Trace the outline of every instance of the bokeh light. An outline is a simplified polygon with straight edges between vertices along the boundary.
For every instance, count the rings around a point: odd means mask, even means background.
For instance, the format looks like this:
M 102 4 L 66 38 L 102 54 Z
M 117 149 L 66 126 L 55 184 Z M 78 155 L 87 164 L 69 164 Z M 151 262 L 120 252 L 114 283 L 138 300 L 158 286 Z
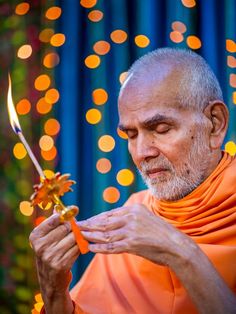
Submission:
M 184 23 L 179 21 L 176 21 L 171 24 L 173 30 L 181 33 L 185 33 L 187 29 L 185 24 Z
M 187 39 L 187 44 L 189 48 L 194 49 L 199 49 L 201 46 L 201 42 L 199 38 L 197 36 L 191 35 L 192 36 L 188 36 Z
M 85 61 L 85 65 L 89 68 L 93 69 L 98 67 L 99 66 L 101 61 L 99 56 L 98 56 L 94 54 L 90 55 L 86 57 L 84 63 Z
M 52 170 L 46 169 L 44 170 L 43 171 L 43 172 L 46 178 L 51 179 L 53 177 L 54 177 L 55 174 Z
M 127 186 L 132 184 L 134 180 L 134 175 L 132 171 L 128 169 L 123 169 L 118 172 L 116 177 L 119 184 L 123 186 Z
M 226 39 L 226 50 L 231 53 L 235 53 L 236 51 L 236 44 L 233 40 L 229 39 Z
M 236 103 L 236 92 L 233 92 L 232 95 L 232 100 L 235 105 Z
M 101 112 L 97 109 L 91 108 L 93 109 L 89 109 L 86 113 L 86 119 L 88 123 L 92 124 L 96 124 L 100 122 L 102 117 Z
M 21 203 L 20 201 L 20 205 L 19 208 L 21 213 L 25 216 L 31 216 L 33 214 L 34 208 L 32 207 L 30 202 L 26 201 L 22 201 Z
M 44 97 L 43 97 L 39 99 L 36 105 L 36 109 L 38 113 L 42 114 L 46 114 L 50 112 L 52 108 L 52 104 L 51 104 L 47 102 L 46 101 Z
M 29 113 L 31 109 L 31 104 L 28 99 L 24 99 L 26 98 L 22 99 L 16 104 L 16 110 L 19 115 L 24 115 Z
M 50 85 L 51 81 L 48 75 L 44 74 L 40 75 L 36 78 L 36 79 L 34 83 L 35 88 L 40 91 L 44 91 L 44 90 L 48 89 L 48 88 Z
M 110 171 L 111 169 L 111 163 L 109 159 L 105 158 L 101 158 L 97 161 L 96 166 L 97 171 L 103 174 L 104 174 Z
M 188 8 L 192 8 L 196 5 L 196 1 L 194 0 L 181 0 L 183 5 Z
M 232 68 L 236 68 L 236 58 L 232 56 L 227 56 L 227 65 Z
M 111 40 L 115 43 L 120 44 L 126 41 L 126 40 L 128 36 L 126 32 L 122 30 L 118 29 L 119 30 L 114 30 L 110 35 Z
M 178 31 L 172 31 L 170 34 L 170 38 L 173 42 L 178 43 L 182 42 L 184 39 L 183 34 Z
M 18 159 L 23 159 L 27 154 L 27 152 L 23 144 L 21 143 L 16 143 L 13 148 L 13 152 L 14 156 Z
M 112 187 L 107 187 L 103 192 L 103 198 L 106 202 L 111 203 L 115 203 L 119 200 L 120 196 L 120 193 L 118 189 L 114 187 L 110 186 Z
M 232 73 L 230 75 L 230 86 L 234 88 L 236 88 L 236 74 Z
M 57 155 L 57 150 L 55 146 L 53 146 L 52 149 L 51 149 L 48 151 L 41 150 L 41 156 L 42 156 L 44 160 L 49 161 L 54 160 Z
M 17 53 L 17 56 L 21 59 L 26 59 L 30 57 L 32 53 L 32 49 L 31 45 L 25 44 L 27 45 L 23 45 L 18 49 Z
M 141 48 L 143 48 L 147 47 L 150 43 L 150 41 L 148 37 L 144 35 L 137 35 L 134 40 L 136 45 Z
M 108 99 L 108 95 L 106 91 L 104 89 L 100 88 L 97 88 L 99 89 L 95 89 L 92 93 L 92 97 L 93 101 L 96 105 L 102 105 L 106 103 Z
M 118 128 L 117 129 L 117 133 L 119 136 L 120 137 L 123 139 L 128 139 L 128 137 L 126 133 Z
M 232 157 L 233 156 L 236 154 L 236 146 L 235 142 L 231 141 L 228 141 L 225 145 L 225 151 L 229 153 Z
M 122 72 L 119 77 L 119 80 L 121 84 L 123 84 L 127 77 L 128 73 L 127 71 L 123 72 Z
M 50 20 L 54 20 L 58 19 L 61 15 L 62 10 L 61 9 L 61 8 L 57 6 L 52 6 L 54 7 L 51 7 L 47 10 L 45 14 L 46 18 Z
M 54 30 L 50 28 L 45 28 L 47 29 L 42 30 L 39 35 L 39 40 L 42 42 L 46 43 L 50 42 L 50 40 L 54 33 Z
M 98 0 L 81 0 L 80 2 L 81 6 L 85 7 L 86 8 L 91 8 L 96 5 L 97 1 Z
M 54 136 L 58 134 L 60 130 L 60 125 L 59 121 L 55 120 L 57 119 L 52 118 L 50 119 L 49 119 L 45 122 L 44 126 L 44 130 L 47 135 Z
M 51 89 L 49 89 L 45 94 L 45 99 L 47 103 L 53 104 L 57 102 L 59 100 L 60 96 L 60 95 L 57 89 L 53 88 Z
M 98 146 L 101 151 L 105 152 L 109 152 L 113 150 L 115 146 L 115 141 L 113 137 L 109 135 L 104 135 L 100 137 L 98 142 Z
M 107 54 L 110 50 L 110 43 L 106 42 L 108 41 L 100 40 L 102 41 L 98 41 L 94 44 L 93 49 L 98 55 L 103 55 Z
M 29 3 L 27 2 L 23 2 L 21 3 L 20 3 L 16 6 L 15 11 L 16 14 L 20 15 L 24 15 L 29 11 L 30 7 Z
M 43 60 L 43 62 L 44 66 L 48 68 L 52 68 L 59 64 L 60 60 L 59 55 L 57 53 L 53 52 L 54 53 L 50 53 L 46 54 Z
M 63 45 L 65 41 L 65 39 L 66 39 L 64 34 L 60 33 L 57 33 L 53 35 L 52 36 L 50 40 L 51 45 L 55 47 L 58 47 Z
M 88 17 L 92 22 L 99 22 L 103 17 L 103 12 L 99 10 L 93 10 L 89 12 Z
M 39 141 L 39 145 L 42 150 L 47 151 L 51 150 L 54 144 L 54 141 L 52 137 L 48 135 L 43 135 L 40 139 Z

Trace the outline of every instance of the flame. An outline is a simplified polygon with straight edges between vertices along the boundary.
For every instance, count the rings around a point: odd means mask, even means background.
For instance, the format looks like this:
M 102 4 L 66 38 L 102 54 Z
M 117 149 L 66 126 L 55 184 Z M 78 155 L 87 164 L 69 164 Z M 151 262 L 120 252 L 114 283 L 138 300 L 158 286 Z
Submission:
M 12 87 L 10 73 L 8 76 L 9 81 L 9 85 L 7 99 L 7 105 L 10 122 L 11 126 L 15 133 L 17 133 L 21 132 L 21 128 L 17 115 L 13 101 L 12 96 Z

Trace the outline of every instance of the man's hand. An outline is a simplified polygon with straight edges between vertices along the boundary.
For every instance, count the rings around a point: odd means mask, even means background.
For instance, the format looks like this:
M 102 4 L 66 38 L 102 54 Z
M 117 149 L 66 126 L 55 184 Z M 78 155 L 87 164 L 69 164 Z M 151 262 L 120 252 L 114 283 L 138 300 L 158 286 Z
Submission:
M 37 227 L 32 232 L 30 235 L 30 241 L 36 256 L 36 260 L 39 282 L 47 313 L 71 313 L 73 308 L 72 302 L 69 297 L 68 288 L 71 279 L 70 270 L 73 264 L 80 253 L 73 234 L 70 229 L 70 225 L 68 222 L 64 223 L 60 223 L 59 214 L 54 214 L 44 221 Z M 63 312 L 63 306 L 67 310 L 67 312 Z M 60 307 L 60 310 L 57 310 L 56 307 Z M 57 304 L 53 302 L 55 300 Z

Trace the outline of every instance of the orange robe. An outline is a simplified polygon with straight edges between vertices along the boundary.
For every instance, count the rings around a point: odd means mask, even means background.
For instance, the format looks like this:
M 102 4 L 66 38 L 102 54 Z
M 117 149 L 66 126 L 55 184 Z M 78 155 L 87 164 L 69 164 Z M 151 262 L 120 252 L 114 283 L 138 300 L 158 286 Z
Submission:
M 149 314 L 159 313 L 186 314 L 198 313 L 186 291 L 173 271 L 167 267 L 155 264 L 141 257 L 129 254 L 118 254 L 110 255 L 96 254 L 80 281 L 71 291 L 72 298 L 75 302 L 75 313 L 102 314 L 128 314 L 132 313 Z M 201 185 L 185 198 L 175 202 L 161 202 L 157 200 L 146 190 L 132 195 L 126 204 L 141 203 L 156 215 L 160 216 L 189 236 L 196 242 L 209 258 L 230 288 L 236 293 L 236 159 L 224 153 L 222 160 L 214 171 Z

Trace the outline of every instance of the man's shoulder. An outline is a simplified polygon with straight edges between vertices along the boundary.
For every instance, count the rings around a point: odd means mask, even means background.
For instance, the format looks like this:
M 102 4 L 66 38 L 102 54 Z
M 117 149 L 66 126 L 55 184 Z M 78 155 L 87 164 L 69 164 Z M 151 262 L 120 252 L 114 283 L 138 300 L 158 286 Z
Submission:
M 146 198 L 149 194 L 149 190 L 147 189 L 141 191 L 131 194 L 131 195 L 127 200 L 124 205 L 126 206 L 131 205 L 137 203 L 143 203 Z

